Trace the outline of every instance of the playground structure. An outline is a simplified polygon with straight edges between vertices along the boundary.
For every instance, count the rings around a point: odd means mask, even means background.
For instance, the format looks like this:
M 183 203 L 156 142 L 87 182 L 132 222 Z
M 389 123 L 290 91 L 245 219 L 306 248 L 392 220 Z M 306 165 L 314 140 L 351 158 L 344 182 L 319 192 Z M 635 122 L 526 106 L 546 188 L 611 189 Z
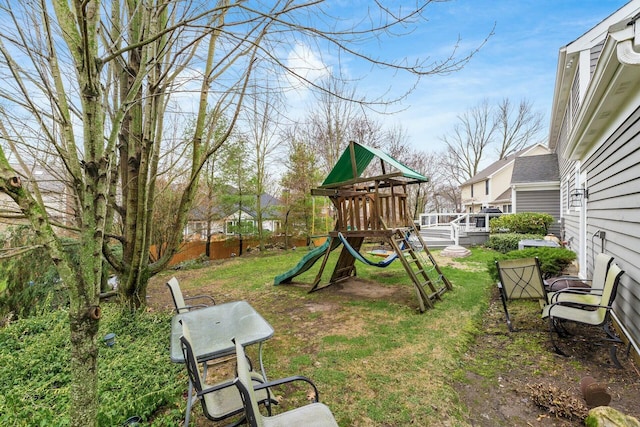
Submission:
M 419 233 L 407 210 L 407 186 L 427 182 L 428 178 L 416 172 L 379 150 L 356 143 L 352 141 L 342 155 L 321 186 L 311 191 L 312 195 L 329 197 L 336 211 L 336 224 L 323 245 L 310 251 L 294 268 L 275 278 L 274 284 L 288 283 L 296 276 L 308 270 L 322 257 L 322 262 L 310 292 L 338 283 L 356 275 L 355 260 L 379 267 L 385 267 L 396 259 L 401 262 L 415 288 L 420 311 L 431 308 L 444 292 L 452 289 L 451 284 L 443 274 Z M 393 254 L 379 262 L 371 262 L 359 253 L 366 238 L 387 243 Z M 328 284 L 320 286 L 321 278 L 329 259 L 330 253 L 342 244 L 342 249 Z M 374 157 L 380 160 L 379 165 L 371 164 Z

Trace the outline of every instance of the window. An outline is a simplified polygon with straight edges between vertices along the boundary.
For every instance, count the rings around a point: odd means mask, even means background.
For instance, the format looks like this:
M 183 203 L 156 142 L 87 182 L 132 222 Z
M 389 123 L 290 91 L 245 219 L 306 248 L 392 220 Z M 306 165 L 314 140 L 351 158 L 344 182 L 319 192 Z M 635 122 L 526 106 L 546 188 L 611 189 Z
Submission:
M 485 195 L 489 195 L 489 180 L 486 180 L 485 183 Z
M 503 213 L 511 213 L 512 211 L 512 205 L 510 204 L 504 204 L 506 205 L 502 205 L 502 209 L 501 209 Z
M 474 186 L 475 185 L 471 184 L 471 196 L 473 199 L 474 195 Z

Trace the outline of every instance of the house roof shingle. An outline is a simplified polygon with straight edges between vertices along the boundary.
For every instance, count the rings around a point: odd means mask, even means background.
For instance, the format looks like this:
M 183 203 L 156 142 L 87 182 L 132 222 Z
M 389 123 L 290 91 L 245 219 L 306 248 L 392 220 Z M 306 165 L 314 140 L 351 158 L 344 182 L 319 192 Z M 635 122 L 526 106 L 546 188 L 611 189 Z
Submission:
M 508 188 L 493 201 L 494 203 L 503 202 L 511 202 L 512 191 L 511 188 Z
M 554 182 L 559 181 L 559 170 L 557 154 L 550 154 L 531 156 L 519 157 L 515 158 L 511 181 L 511 184 L 518 184 L 540 182 Z
M 502 159 L 498 160 L 479 172 L 470 179 L 462 184 L 461 186 L 467 185 L 482 181 L 486 179 L 507 165 L 511 162 L 516 158 L 534 147 L 536 145 L 532 145 L 524 148 L 521 150 L 509 155 Z

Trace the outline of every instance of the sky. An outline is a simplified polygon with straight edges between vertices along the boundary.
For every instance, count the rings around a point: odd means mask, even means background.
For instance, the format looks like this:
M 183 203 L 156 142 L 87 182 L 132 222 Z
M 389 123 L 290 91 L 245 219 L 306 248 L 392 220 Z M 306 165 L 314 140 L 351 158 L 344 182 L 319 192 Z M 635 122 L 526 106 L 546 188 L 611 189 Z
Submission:
M 445 58 L 459 39 L 459 52 L 464 55 L 479 45 L 493 31 L 492 35 L 480 50 L 462 70 L 448 75 L 424 77 L 408 98 L 397 107 L 398 113 L 377 117 L 387 126 L 400 125 L 406 132 L 412 146 L 422 151 L 431 152 L 443 150 L 442 136 L 451 131 L 459 115 L 486 99 L 494 105 L 506 97 L 516 104 L 523 99 L 531 101 L 534 110 L 542 112 L 544 129 L 540 142 L 546 143 L 559 49 L 576 39 L 628 2 L 624 0 L 453 0 L 449 2 L 433 2 L 425 12 L 428 21 L 411 33 L 379 45 L 380 55 L 387 58 L 416 57 L 428 57 L 436 60 Z M 409 79 L 401 75 L 383 78 L 375 72 L 368 73 L 366 65 L 347 64 L 355 75 L 362 76 L 357 85 L 359 91 L 369 93 L 388 85 L 396 90 L 401 90 Z M 360 8 L 364 1 L 354 0 L 351 7 Z

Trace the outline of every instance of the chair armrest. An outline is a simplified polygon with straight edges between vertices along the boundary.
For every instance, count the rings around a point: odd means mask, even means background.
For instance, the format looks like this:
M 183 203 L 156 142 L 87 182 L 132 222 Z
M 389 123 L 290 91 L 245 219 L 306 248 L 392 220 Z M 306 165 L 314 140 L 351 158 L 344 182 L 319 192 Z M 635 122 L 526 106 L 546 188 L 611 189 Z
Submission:
M 586 289 L 591 286 L 591 280 L 583 279 L 576 276 L 562 276 L 558 277 L 554 277 L 549 279 L 545 279 L 545 287 L 550 291 L 558 291 L 564 287 L 581 287 Z M 555 287 L 559 287 L 559 289 L 552 289 Z
M 552 309 L 557 306 L 571 306 L 576 304 L 569 301 L 559 301 L 548 305 L 550 306 L 549 307 L 547 311 L 547 315 L 552 318 L 551 313 Z M 596 309 L 600 308 L 604 308 L 608 310 L 612 310 L 612 306 L 608 305 L 594 304 L 584 303 L 580 303 L 580 306 L 584 308 L 592 308 Z
M 281 379 L 271 380 L 255 386 L 254 389 L 255 391 L 270 387 L 275 387 L 280 385 L 289 383 L 297 381 L 302 381 L 307 383 L 311 385 L 314 391 L 315 395 L 314 402 L 319 402 L 319 393 L 316 386 L 311 379 L 303 376 L 291 376 Z
M 559 280 L 578 281 L 588 283 L 592 281 L 591 279 L 583 279 L 578 276 L 570 275 L 561 275 L 563 276 L 558 276 L 551 278 L 549 279 L 551 279 L 550 283 L 552 283 Z
M 235 379 L 231 379 L 233 380 L 228 380 L 209 387 L 198 392 L 197 391 L 197 396 L 199 397 L 206 394 L 218 391 L 225 388 L 230 387 L 235 387 Z M 257 373 L 258 372 L 251 371 L 251 376 L 252 380 L 260 383 L 264 383 L 264 379 L 261 374 Z M 255 389 L 258 390 L 257 386 Z M 259 387 L 262 389 L 263 387 Z
M 205 295 L 203 294 L 201 295 L 197 295 L 188 297 L 184 297 L 182 298 L 186 301 L 189 301 L 197 299 L 208 299 L 211 304 L 215 305 L 215 301 L 214 298 L 209 295 Z M 204 304 L 200 304 L 205 306 L 207 306 Z
M 194 305 L 188 305 L 182 306 L 174 310 L 177 312 L 178 312 L 181 310 L 186 309 L 189 311 L 194 310 L 192 309 L 204 308 L 208 307 L 207 305 L 203 304 L 198 304 Z
M 197 396 L 200 397 L 206 394 L 218 391 L 225 388 L 231 387 L 235 387 L 234 381 L 232 380 L 228 380 L 209 387 L 198 392 L 197 391 Z
M 584 295 L 588 295 L 601 296 L 602 294 L 602 289 L 582 288 L 577 288 L 567 287 L 569 288 L 564 288 L 557 291 L 553 291 L 550 303 L 555 303 L 562 294 Z

